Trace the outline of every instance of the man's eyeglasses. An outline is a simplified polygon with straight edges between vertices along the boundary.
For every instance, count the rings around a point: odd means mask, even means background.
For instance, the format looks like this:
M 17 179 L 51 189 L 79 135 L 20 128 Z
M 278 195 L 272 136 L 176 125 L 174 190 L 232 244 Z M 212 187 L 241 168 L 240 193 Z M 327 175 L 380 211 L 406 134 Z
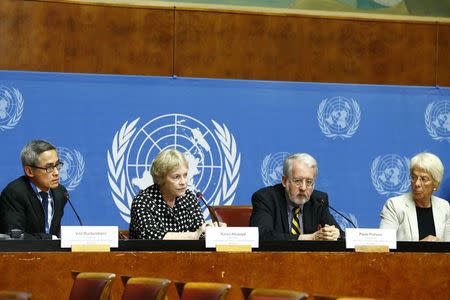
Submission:
M 295 186 L 299 187 L 305 185 L 309 188 L 313 186 L 314 184 L 314 180 L 308 179 L 288 178 Z
M 60 171 L 64 164 L 63 162 L 62 162 L 57 163 L 57 164 L 45 167 L 31 166 L 33 168 L 44 170 L 48 173 L 53 173 L 55 169 L 59 171 Z

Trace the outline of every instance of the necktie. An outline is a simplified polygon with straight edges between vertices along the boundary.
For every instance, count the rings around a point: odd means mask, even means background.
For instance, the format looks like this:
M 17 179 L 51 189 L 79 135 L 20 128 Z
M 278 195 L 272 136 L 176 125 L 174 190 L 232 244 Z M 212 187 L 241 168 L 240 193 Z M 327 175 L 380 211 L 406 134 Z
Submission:
M 293 214 L 291 228 L 291 233 L 295 235 L 300 235 L 301 233 L 301 227 L 299 219 L 299 213 L 301 212 L 301 208 L 299 207 L 294 207 L 292 211 L 293 211 Z
M 46 192 L 41 191 L 39 193 L 42 199 L 42 204 L 44 213 L 45 223 L 45 230 L 47 234 L 49 232 L 48 215 L 48 193 Z

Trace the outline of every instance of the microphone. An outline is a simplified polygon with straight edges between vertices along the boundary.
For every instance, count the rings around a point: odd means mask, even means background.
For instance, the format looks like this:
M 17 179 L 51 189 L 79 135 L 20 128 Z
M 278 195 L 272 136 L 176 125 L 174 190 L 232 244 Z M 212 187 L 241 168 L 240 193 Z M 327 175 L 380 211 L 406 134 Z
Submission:
M 204 198 L 203 194 L 199 191 L 197 193 L 196 191 L 196 196 L 207 208 L 210 214 L 211 219 L 213 222 L 217 222 L 218 225 L 219 223 L 219 219 L 215 210 L 210 206 L 209 206 Z
M 327 208 L 329 208 L 345 219 L 347 221 L 354 227 L 352 228 L 357 228 L 357 226 L 353 223 L 351 219 L 350 219 L 346 216 L 331 206 L 329 204 L 328 200 L 326 200 L 322 198 L 320 198 L 319 201 L 321 203 Z
M 83 226 L 81 219 L 73 205 L 71 201 L 70 202 L 70 197 L 68 192 L 66 190 L 64 193 L 64 196 L 67 201 L 70 205 L 76 216 L 81 227 L 82 226 Z

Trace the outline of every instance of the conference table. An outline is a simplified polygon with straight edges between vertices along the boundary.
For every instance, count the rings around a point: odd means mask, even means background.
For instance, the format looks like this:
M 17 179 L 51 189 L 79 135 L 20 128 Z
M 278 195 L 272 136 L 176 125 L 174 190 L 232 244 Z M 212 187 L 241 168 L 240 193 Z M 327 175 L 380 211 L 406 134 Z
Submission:
M 61 249 L 59 240 L 2 240 L 0 244 L 0 289 L 24 290 L 32 293 L 34 300 L 45 299 L 67 299 L 72 285 L 71 271 L 84 271 L 111 272 L 117 275 L 112 288 L 112 299 L 120 299 L 124 287 L 119 276 L 143 276 L 168 278 L 173 281 L 203 281 L 222 282 L 232 284 L 228 299 L 243 299 L 240 287 L 282 288 L 303 291 L 310 294 L 370 297 L 385 299 L 449 299 L 450 263 L 450 243 L 438 242 L 398 242 L 397 249 L 386 252 L 356 252 L 345 247 L 345 241 L 326 242 L 322 241 L 261 241 L 259 248 L 249 252 L 216 252 L 215 249 L 205 248 L 205 241 L 175 241 L 129 240 L 119 241 L 119 247 L 107 252 L 72 252 L 68 249 Z M 172 284 L 169 288 L 169 299 L 178 299 L 175 288 Z

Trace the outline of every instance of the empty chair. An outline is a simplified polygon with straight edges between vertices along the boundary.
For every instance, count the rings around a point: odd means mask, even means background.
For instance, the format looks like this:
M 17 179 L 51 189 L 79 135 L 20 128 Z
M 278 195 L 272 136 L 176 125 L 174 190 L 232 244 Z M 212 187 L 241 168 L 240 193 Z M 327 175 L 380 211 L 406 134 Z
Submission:
M 122 280 L 125 284 L 125 288 L 122 296 L 122 300 L 162 300 L 166 298 L 167 289 L 169 284 L 170 284 L 170 280 L 161 278 L 134 277 L 128 277 L 122 276 Z
M 181 300 L 225 300 L 232 285 L 229 284 L 222 283 L 200 282 L 192 282 L 184 283 L 176 282 L 175 285 Z
M 243 287 L 241 289 L 245 300 L 301 300 L 309 298 L 308 297 L 307 293 L 292 290 L 278 289 L 271 289 L 255 288 L 255 289 Z
M 252 211 L 252 206 L 244 206 L 226 205 L 221 206 L 212 206 L 216 213 L 220 221 L 226 223 L 228 227 L 244 227 L 249 226 L 250 218 Z
M 31 294 L 26 292 L 18 291 L 0 291 L 0 300 L 26 300 L 31 299 Z
M 112 282 L 116 275 L 112 273 L 88 272 L 72 272 L 72 276 L 74 277 L 74 281 L 70 295 L 69 300 L 106 300 L 110 299 L 111 289 Z

